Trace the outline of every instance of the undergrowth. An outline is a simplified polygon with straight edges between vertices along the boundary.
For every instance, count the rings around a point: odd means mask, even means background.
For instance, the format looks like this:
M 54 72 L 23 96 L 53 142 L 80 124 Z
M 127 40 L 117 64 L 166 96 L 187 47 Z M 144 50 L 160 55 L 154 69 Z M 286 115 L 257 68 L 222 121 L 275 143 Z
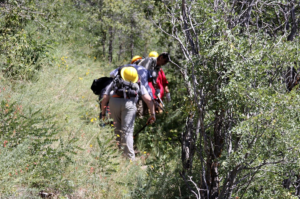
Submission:
M 183 183 L 174 176 L 180 166 L 180 161 L 174 157 L 179 153 L 179 135 L 178 124 L 183 122 L 180 108 L 180 104 L 169 105 L 169 113 L 158 116 L 156 124 L 143 131 L 135 141 L 140 152 L 135 163 L 123 158 L 116 144 L 112 126 L 99 126 L 103 123 L 98 119 L 99 111 L 98 96 L 94 95 L 90 89 L 93 79 L 108 75 L 111 70 L 117 66 L 127 63 L 130 58 L 110 63 L 102 57 L 96 56 L 97 49 L 93 49 L 91 44 L 99 38 L 89 29 L 91 16 L 74 5 L 72 1 L 63 1 L 53 0 L 40 2 L 30 1 L 27 5 L 22 1 L 17 1 L 19 6 L 11 10 L 6 10 L 5 17 L 0 19 L 1 28 L 0 67 L 0 97 L 1 101 L 0 118 L 0 198 L 38 198 L 39 191 L 43 190 L 53 194 L 58 198 L 168 198 L 178 194 Z M 137 120 L 136 131 L 144 124 L 144 120 Z M 23 12 L 21 8 L 26 8 L 27 12 Z

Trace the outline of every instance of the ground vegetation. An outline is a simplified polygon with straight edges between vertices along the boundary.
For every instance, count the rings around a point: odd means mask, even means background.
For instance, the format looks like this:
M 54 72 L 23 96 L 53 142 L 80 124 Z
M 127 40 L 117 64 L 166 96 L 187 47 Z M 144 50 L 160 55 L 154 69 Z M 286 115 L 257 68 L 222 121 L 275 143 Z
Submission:
M 38 1 L 10 0 L 0 0 L 0 198 L 38 198 L 41 191 L 53 194 L 57 198 L 243 198 L 298 198 L 300 194 L 299 183 L 299 97 L 298 86 L 300 5 L 298 1 L 255 0 L 249 1 L 241 0 L 229 1 L 221 0 L 171 1 L 157 0 L 153 1 L 63 0 Z M 90 89 L 93 79 L 108 75 L 111 70 L 130 61 L 134 55 L 147 56 L 151 50 L 170 52 L 171 61 L 164 69 L 168 79 L 173 102 L 166 104 L 164 113 L 158 116 L 155 124 L 147 127 L 135 137 L 138 161 L 132 162 L 123 158 L 117 148 L 112 126 L 103 124 L 108 122 L 99 120 L 98 98 Z M 145 119 L 140 119 L 136 122 L 135 133 L 145 125 Z

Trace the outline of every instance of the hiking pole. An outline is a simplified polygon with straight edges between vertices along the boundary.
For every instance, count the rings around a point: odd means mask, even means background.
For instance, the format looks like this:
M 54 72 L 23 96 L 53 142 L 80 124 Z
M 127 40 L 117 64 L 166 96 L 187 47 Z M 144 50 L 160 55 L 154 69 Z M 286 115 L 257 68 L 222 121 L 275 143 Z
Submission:
M 159 108 L 160 108 L 164 111 L 165 111 L 163 107 L 156 101 L 154 100 L 155 105 L 159 106 Z
M 160 97 L 160 89 L 156 89 L 155 94 L 159 100 L 162 105 L 162 108 L 161 106 L 158 102 L 154 100 L 155 104 L 160 107 L 163 111 L 165 111 L 163 107 L 165 107 L 165 106 Z
M 149 123 L 148 121 L 134 136 L 135 137 L 142 131 L 144 130 Z
M 163 107 L 165 107 L 165 106 L 160 97 L 158 96 L 157 96 L 159 100 Z
M 143 130 L 147 127 L 146 126 L 150 124 L 153 119 L 155 121 L 153 117 L 150 117 L 152 118 L 148 121 L 147 122 L 135 135 L 134 133 L 134 138 Z

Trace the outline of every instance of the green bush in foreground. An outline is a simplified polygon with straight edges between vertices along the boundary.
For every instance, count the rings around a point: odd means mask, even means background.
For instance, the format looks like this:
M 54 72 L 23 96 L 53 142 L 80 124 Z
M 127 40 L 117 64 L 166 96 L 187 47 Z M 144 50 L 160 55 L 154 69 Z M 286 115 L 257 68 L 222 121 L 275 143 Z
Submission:
M 50 118 L 44 118 L 40 111 L 30 112 L 28 114 L 24 114 L 21 106 L 19 106 L 15 103 L 10 103 L 4 99 L 0 105 L 0 163 L 0 184 L 2 185 L 0 189 L 0 196 L 8 196 L 20 191 L 21 187 L 30 187 L 42 189 L 45 188 L 58 189 L 63 192 L 70 192 L 74 185 L 67 179 L 63 175 L 67 166 L 73 161 L 70 157 L 70 153 L 76 154 L 74 143 L 77 139 L 72 139 L 66 143 L 61 139 L 57 139 L 57 135 L 59 132 L 55 125 L 48 122 Z

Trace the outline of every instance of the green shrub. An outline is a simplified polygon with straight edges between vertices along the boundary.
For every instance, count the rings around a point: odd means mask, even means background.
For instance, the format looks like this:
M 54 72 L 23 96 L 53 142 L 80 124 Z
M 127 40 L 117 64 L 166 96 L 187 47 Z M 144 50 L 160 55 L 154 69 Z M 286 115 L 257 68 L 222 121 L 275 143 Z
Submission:
M 14 35 L 7 34 L 2 37 L 5 41 L 2 45 L 2 55 L 4 60 L 2 64 L 1 68 L 5 76 L 16 79 L 21 79 L 30 80 L 35 77 L 38 71 L 42 66 L 42 62 L 41 62 L 43 58 L 47 57 L 46 50 L 46 45 L 42 43 L 42 44 L 38 43 L 36 40 L 32 39 L 30 35 L 26 31 L 22 30 Z
M 74 185 L 67 180 L 63 175 L 68 165 L 73 162 L 71 158 L 71 154 L 76 154 L 76 149 L 79 149 L 73 144 L 77 141 L 76 137 L 66 142 L 62 138 L 58 138 L 59 129 L 56 128 L 55 124 L 51 124 L 49 121 L 50 117 L 44 117 L 41 111 L 34 111 L 30 110 L 28 114 L 24 114 L 22 107 L 14 103 L 10 103 L 6 100 L 2 100 L 0 106 L 0 183 L 5 186 L 0 187 L 0 195 L 13 195 L 13 193 L 18 191 L 15 188 L 17 184 L 20 187 L 24 186 L 29 187 L 58 189 L 62 191 L 70 192 Z

